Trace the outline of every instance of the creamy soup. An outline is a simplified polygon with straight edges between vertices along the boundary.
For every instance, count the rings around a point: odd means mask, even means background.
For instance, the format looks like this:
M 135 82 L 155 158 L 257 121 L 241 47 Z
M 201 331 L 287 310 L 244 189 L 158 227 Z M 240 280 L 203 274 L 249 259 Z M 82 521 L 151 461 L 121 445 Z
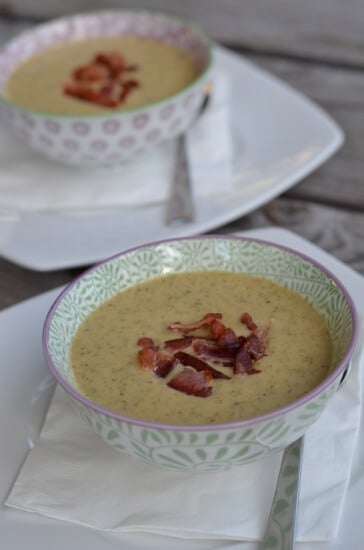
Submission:
M 99 52 L 118 52 L 123 56 L 128 69 L 123 75 L 124 80 L 132 80 L 138 83 L 122 104 L 115 109 L 119 110 L 135 108 L 162 100 L 176 93 L 192 82 L 198 76 L 198 70 L 192 59 L 184 52 L 159 40 L 133 36 L 109 37 L 73 42 L 46 50 L 21 63 L 11 74 L 6 84 L 5 95 L 10 101 L 28 109 L 46 113 L 71 115 L 75 114 L 82 115 L 110 112 L 110 108 L 97 105 L 92 102 L 78 99 L 64 93 L 64 87 L 78 68 L 89 65 Z M 96 82 L 88 81 L 92 86 Z
M 83 322 L 74 338 L 71 353 L 72 367 L 80 392 L 96 403 L 113 411 L 144 420 L 182 424 L 205 424 L 244 419 L 268 412 L 292 402 L 312 389 L 324 379 L 330 367 L 332 347 L 327 325 L 315 309 L 298 295 L 273 282 L 247 275 L 222 272 L 172 274 L 140 284 L 124 291 L 100 306 Z M 208 312 L 221 312 L 223 323 L 240 335 L 248 334 L 249 330 L 240 320 L 242 313 L 248 312 L 258 326 L 270 325 L 265 356 L 256 364 L 260 371 L 253 375 L 233 375 L 229 367 L 214 366 L 229 375 L 230 379 L 212 379 L 213 393 L 205 398 L 185 394 L 168 386 L 165 380 L 140 366 L 137 341 L 142 337 L 150 337 L 157 344 L 180 336 L 166 327 L 176 321 L 190 323 L 204 316 Z

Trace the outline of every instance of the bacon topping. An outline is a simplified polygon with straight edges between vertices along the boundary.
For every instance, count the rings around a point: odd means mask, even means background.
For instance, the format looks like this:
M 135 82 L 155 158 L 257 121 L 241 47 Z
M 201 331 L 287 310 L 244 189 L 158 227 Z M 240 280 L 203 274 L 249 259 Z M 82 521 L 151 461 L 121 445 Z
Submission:
M 72 79 L 65 83 L 63 87 L 63 92 L 67 95 L 74 97 L 78 99 L 106 107 L 113 108 L 123 105 L 132 91 L 141 85 L 137 79 L 124 78 L 126 74 L 137 71 L 138 67 L 134 65 L 127 65 L 124 58 L 120 53 L 116 52 L 101 52 L 95 55 L 91 62 L 76 68 L 72 74 Z
M 138 353 L 141 365 L 145 369 L 153 371 L 158 377 L 163 378 L 167 377 L 173 368 L 176 361 L 172 355 L 172 357 L 166 354 L 161 353 L 158 348 L 156 349 L 153 347 L 143 347 Z
M 210 328 L 212 337 L 214 338 L 218 346 L 222 347 L 227 346 L 234 344 L 238 341 L 235 332 L 231 328 L 227 327 L 219 320 L 214 320 L 211 324 Z
M 74 70 L 73 75 L 74 80 L 81 81 L 91 82 L 96 81 L 103 80 L 107 77 L 107 73 L 104 68 L 99 65 L 95 63 L 90 63 L 89 65 L 81 66 Z
M 102 52 L 96 55 L 94 59 L 95 63 L 106 66 L 110 74 L 115 77 L 119 75 L 123 70 L 125 66 L 125 61 L 122 55 L 116 51 L 111 52 L 107 53 Z
M 246 312 L 244 313 L 243 313 L 240 319 L 241 321 L 241 323 L 245 324 L 249 330 L 253 331 L 257 329 L 257 325 L 254 322 L 250 314 Z
M 188 333 L 206 326 L 210 326 L 215 320 L 222 318 L 222 314 L 218 313 L 209 313 L 205 315 L 204 314 L 203 318 L 196 322 L 188 324 L 184 324 L 179 322 L 174 322 L 167 327 L 171 330 L 175 330 L 179 331 L 183 333 Z
M 229 377 L 223 373 L 213 368 L 209 364 L 202 360 L 194 356 L 184 352 L 178 352 L 173 356 L 181 363 L 186 366 L 192 367 L 195 370 L 201 372 L 209 372 L 212 378 L 219 379 L 229 379 Z
M 177 351 L 179 351 L 188 347 L 192 345 L 193 339 L 190 335 L 185 337 L 176 339 L 173 339 L 165 341 L 165 349 L 173 353 Z
M 211 361 L 225 365 L 229 366 L 233 366 L 236 354 L 240 347 L 239 343 L 232 345 L 224 347 L 219 346 L 214 340 L 202 339 L 195 339 L 192 344 L 192 348 L 196 355 L 202 359 Z
M 166 378 L 177 365 L 183 366 L 183 370 L 168 381 L 167 386 L 190 395 L 206 397 L 212 393 L 211 380 L 215 379 L 228 380 L 232 377 L 213 367 L 210 363 L 217 364 L 224 368 L 230 368 L 233 375 L 250 375 L 262 372 L 254 365 L 266 355 L 267 340 L 270 324 L 258 327 L 248 312 L 241 314 L 240 320 L 251 331 L 249 335 L 236 335 L 233 329 L 224 325 L 221 313 L 208 313 L 196 322 L 187 324 L 176 322 L 169 325 L 168 329 L 182 333 L 182 337 L 164 341 L 163 351 L 154 343 L 153 339 L 146 337 L 138 339 L 138 345 L 140 346 L 139 357 L 142 367 L 152 371 L 161 378 Z M 188 333 L 207 327 L 209 333 L 207 337 L 192 336 Z M 190 349 L 191 354 L 183 350 Z
M 210 374 L 205 371 L 197 371 L 190 367 L 186 367 L 173 377 L 167 384 L 169 387 L 187 394 L 202 397 L 208 397 L 212 392 L 212 388 L 209 384 L 211 379 Z

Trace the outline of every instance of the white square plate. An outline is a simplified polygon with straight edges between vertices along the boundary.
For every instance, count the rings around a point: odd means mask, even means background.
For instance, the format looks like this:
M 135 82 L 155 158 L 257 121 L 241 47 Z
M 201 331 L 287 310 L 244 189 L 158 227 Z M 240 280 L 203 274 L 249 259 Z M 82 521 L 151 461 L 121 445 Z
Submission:
M 9 260 L 29 268 L 42 271 L 91 264 L 124 249 L 142 244 L 146 241 L 199 234 L 221 226 L 259 207 L 285 191 L 313 171 L 331 156 L 343 142 L 343 133 L 337 125 L 321 108 L 280 80 L 240 56 L 216 45 L 215 50 L 217 67 L 221 67 L 231 80 L 231 120 L 234 151 L 233 190 L 223 195 L 208 196 L 197 203 L 196 222 L 182 227 L 169 228 L 164 225 L 164 204 L 90 213 L 0 212 L 0 254 Z
M 15 480 L 27 453 L 38 437 L 53 389 L 54 383 L 43 358 L 41 344 L 41 332 L 45 314 L 60 290 L 56 289 L 11 308 L 0 313 L 0 355 L 1 359 L 0 412 L 0 500 L 4 502 Z M 146 548 L 153 550 L 230 550 L 257 550 L 257 544 L 235 542 L 186 540 L 139 533 L 124 533 L 116 538 L 97 531 L 3 507 L 0 510 L 0 548 L 4 550 L 45 550 L 49 548 L 56 550 L 70 549 L 109 550 L 120 548 L 131 550 Z M 362 548 L 363 532 L 361 515 L 364 503 L 364 478 L 362 473 L 364 458 L 364 433 L 359 436 L 343 513 L 337 539 L 331 543 L 309 543 L 296 545 L 302 550 L 358 550 Z M 246 236 L 260 238 L 291 247 L 312 257 L 323 264 L 337 276 L 348 289 L 357 304 L 361 303 L 364 292 L 364 279 L 345 265 L 315 246 L 290 232 L 275 227 L 245 232 Z

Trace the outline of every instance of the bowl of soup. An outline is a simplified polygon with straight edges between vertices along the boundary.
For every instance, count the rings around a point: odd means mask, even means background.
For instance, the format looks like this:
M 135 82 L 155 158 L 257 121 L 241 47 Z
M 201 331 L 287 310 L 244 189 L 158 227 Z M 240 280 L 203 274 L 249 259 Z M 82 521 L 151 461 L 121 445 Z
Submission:
M 121 163 L 185 132 L 195 120 L 203 101 L 212 60 L 211 46 L 207 37 L 190 23 L 159 13 L 139 11 L 111 10 L 65 17 L 41 24 L 13 39 L 0 52 L 0 100 L 4 118 L 22 140 L 47 157 L 71 165 L 85 166 L 110 165 Z
M 63 291 L 52 306 L 44 323 L 43 344 L 47 364 L 82 418 L 111 446 L 149 464 L 175 469 L 199 471 L 223 470 L 263 458 L 282 449 L 301 436 L 320 416 L 332 397 L 349 362 L 357 339 L 357 314 L 349 294 L 338 279 L 315 261 L 293 250 L 264 241 L 230 236 L 198 236 L 149 244 L 125 251 L 104 261 L 85 272 Z

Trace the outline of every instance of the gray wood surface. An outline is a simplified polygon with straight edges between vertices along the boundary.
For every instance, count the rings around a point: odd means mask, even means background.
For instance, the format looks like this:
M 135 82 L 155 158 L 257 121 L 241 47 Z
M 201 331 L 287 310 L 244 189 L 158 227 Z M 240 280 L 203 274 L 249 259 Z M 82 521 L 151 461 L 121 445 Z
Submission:
M 306 0 L 302 3 L 288 0 L 199 0 L 179 2 L 175 0 L 136 0 L 127 2 L 106 2 L 103 6 L 115 6 L 159 8 L 192 18 L 202 25 L 212 37 L 220 40 L 251 60 L 289 83 L 322 106 L 342 127 L 346 135 L 345 144 L 328 162 L 283 195 L 260 209 L 218 230 L 222 233 L 272 225 L 285 227 L 317 244 L 364 275 L 364 157 L 363 153 L 364 131 L 364 0 Z M 0 258 L 0 309 L 69 281 L 80 271 L 76 269 L 45 273 L 33 272 Z M 29 0 L 25 3 L 20 0 L 0 1 L 0 41 L 2 42 L 30 24 L 27 20 L 14 19 L 14 14 L 41 19 L 70 12 L 76 9 L 87 10 L 100 7 L 100 2 L 93 0 L 75 0 L 71 3 L 66 1 L 49 0 L 46 5 L 39 0 Z
M 299 58 L 304 58 L 356 65 L 363 68 L 364 60 L 364 38 L 363 31 L 364 15 L 363 0 L 179 0 L 102 0 L 46 0 L 0 0 L 0 13 L 32 17 L 42 19 L 82 11 L 98 10 L 107 8 L 156 9 L 193 19 L 212 36 L 223 42 L 248 46 L 260 52 L 289 53 Z

